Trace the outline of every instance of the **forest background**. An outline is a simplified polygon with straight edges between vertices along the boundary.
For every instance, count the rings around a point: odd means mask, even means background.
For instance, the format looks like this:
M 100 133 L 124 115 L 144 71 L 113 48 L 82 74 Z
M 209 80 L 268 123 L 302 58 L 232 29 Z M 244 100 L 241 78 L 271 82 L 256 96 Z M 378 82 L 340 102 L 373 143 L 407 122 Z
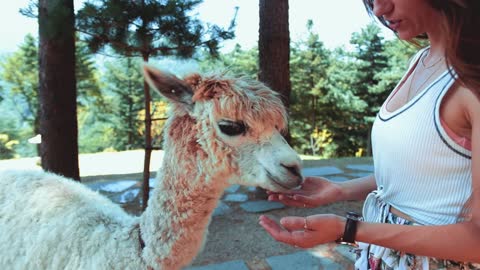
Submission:
M 385 39 L 379 26 L 373 22 L 350 36 L 350 49 L 343 47 L 327 48 L 318 33 L 314 31 L 314 20 L 309 20 L 305 26 L 305 35 L 290 42 L 290 70 L 291 90 L 289 116 L 289 125 L 292 146 L 300 153 L 326 158 L 352 156 L 366 156 L 370 154 L 369 137 L 371 125 L 380 106 L 402 76 L 416 48 L 396 39 Z M 107 151 L 118 151 L 144 148 L 143 127 L 145 114 L 143 97 L 143 78 L 141 72 L 142 58 L 117 56 L 113 50 L 107 50 L 100 54 L 93 54 L 79 34 L 76 45 L 77 104 L 80 154 Z M 37 156 L 38 146 L 33 138 L 38 134 L 38 102 L 37 98 L 38 80 L 38 39 L 29 34 L 15 52 L 3 54 L 0 58 L 0 159 Z M 219 53 L 215 58 L 205 51 L 199 51 L 187 60 L 163 57 L 151 58 L 152 64 L 181 76 L 192 71 L 207 73 L 228 71 L 234 74 L 241 74 L 254 78 L 258 77 L 258 47 L 244 48 L 237 44 L 231 51 Z M 153 95 L 153 118 L 166 118 L 167 105 L 158 95 Z M 156 121 L 153 128 L 154 144 L 160 146 L 163 121 Z

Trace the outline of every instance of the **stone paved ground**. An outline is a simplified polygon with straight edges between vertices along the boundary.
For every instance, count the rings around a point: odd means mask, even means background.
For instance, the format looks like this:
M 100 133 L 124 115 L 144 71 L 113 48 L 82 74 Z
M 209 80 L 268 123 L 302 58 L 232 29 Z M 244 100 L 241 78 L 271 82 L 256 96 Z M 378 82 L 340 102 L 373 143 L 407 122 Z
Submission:
M 289 208 L 277 202 L 271 202 L 256 198 L 257 191 L 253 188 L 244 187 L 233 185 L 227 189 L 214 214 L 209 230 L 206 246 L 188 270 L 284 270 L 297 269 L 301 270 L 320 269 L 353 269 L 353 256 L 348 247 L 334 244 L 323 245 L 311 250 L 304 250 L 296 249 L 274 241 L 256 224 L 259 214 L 266 214 L 278 218 L 287 215 L 297 215 L 302 216 L 325 212 L 329 213 L 342 214 L 348 210 L 360 210 L 362 202 L 351 202 L 339 203 L 315 209 L 301 209 Z M 333 181 L 347 181 L 353 178 L 369 174 L 374 170 L 370 159 L 347 159 L 340 163 L 336 160 L 324 161 L 305 161 L 303 172 L 305 176 L 313 175 L 325 177 Z M 123 205 L 126 209 L 134 214 L 138 213 L 138 204 L 140 188 L 138 180 L 123 180 L 107 179 L 99 181 L 90 181 L 86 184 L 93 189 L 105 194 L 114 201 Z M 154 179 L 150 185 L 154 185 Z

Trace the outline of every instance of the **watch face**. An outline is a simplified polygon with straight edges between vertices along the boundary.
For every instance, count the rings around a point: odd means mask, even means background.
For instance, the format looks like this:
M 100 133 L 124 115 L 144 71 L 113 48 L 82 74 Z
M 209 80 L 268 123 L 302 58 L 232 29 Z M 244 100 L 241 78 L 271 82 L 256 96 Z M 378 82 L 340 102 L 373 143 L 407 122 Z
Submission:
M 359 214 L 355 212 L 347 212 L 346 217 L 348 219 L 350 219 L 357 220 L 357 221 L 362 219 L 362 216 Z

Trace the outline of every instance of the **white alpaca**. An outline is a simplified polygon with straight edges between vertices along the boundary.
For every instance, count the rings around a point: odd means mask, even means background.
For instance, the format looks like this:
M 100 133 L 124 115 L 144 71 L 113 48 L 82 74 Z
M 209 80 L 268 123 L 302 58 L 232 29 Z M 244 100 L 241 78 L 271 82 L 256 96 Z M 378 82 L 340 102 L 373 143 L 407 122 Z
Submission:
M 230 184 L 235 183 L 262 187 L 270 190 L 281 191 L 296 187 L 301 183 L 299 158 L 283 139 L 280 132 L 286 126 L 286 113 L 278 96 L 264 85 L 252 80 L 222 76 L 200 77 L 197 73 L 182 80 L 147 66 L 144 68 L 146 79 L 155 89 L 172 102 L 169 120 L 165 127 L 164 154 L 163 164 L 158 174 L 158 182 L 145 212 L 139 217 L 128 215 L 116 204 L 78 183 L 50 173 L 30 171 L 13 171 L 0 173 L 0 269 L 148 269 L 181 269 L 190 263 L 201 249 L 212 213 L 225 188 Z

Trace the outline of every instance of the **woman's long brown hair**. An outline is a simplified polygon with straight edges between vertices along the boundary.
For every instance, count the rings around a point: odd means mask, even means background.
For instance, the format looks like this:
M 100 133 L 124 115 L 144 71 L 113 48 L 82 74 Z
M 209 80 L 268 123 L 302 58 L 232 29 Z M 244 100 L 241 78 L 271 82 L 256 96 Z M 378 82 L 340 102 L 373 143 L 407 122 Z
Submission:
M 480 0 L 429 0 L 431 6 L 439 11 L 445 18 L 443 25 L 444 31 L 448 34 L 445 41 L 446 47 L 445 57 L 448 65 L 452 66 L 458 76 L 459 81 L 468 88 L 480 94 Z M 363 0 L 368 13 L 373 17 L 373 4 L 374 0 Z M 388 23 L 381 17 L 377 17 L 380 22 L 388 28 Z M 423 39 L 428 38 L 424 33 L 416 38 Z

